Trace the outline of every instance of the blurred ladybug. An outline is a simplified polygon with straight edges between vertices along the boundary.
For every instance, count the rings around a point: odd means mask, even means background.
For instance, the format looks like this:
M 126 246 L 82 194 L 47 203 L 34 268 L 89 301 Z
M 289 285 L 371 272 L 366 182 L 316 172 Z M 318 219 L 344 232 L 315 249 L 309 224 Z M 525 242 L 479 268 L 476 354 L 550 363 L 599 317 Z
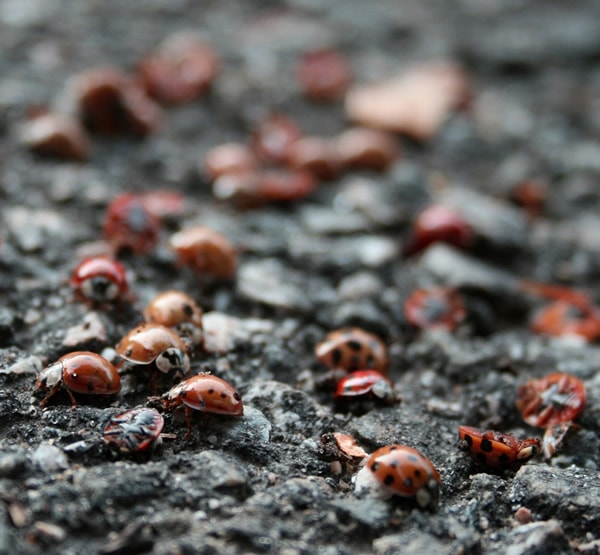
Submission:
M 118 393 L 121 387 L 121 382 L 119 374 L 111 362 L 96 353 L 85 351 L 76 351 L 63 356 L 42 370 L 37 380 L 37 390 L 50 390 L 40 404 L 41 409 L 45 407 L 49 399 L 57 393 L 60 388 L 64 388 L 71 399 L 72 409 L 76 408 L 77 404 L 72 392 L 84 394 L 101 395 L 110 395 Z
M 495 431 L 481 431 L 468 426 L 459 426 L 459 446 L 463 449 L 468 451 L 474 461 L 483 466 L 491 468 L 504 468 L 523 463 L 533 458 L 540 452 L 541 444 L 540 440 L 536 438 L 530 438 L 523 440 L 519 440 L 510 435 Z
M 191 424 L 190 419 L 192 410 L 223 415 L 238 416 L 243 415 L 243 404 L 240 395 L 228 382 L 211 374 L 200 374 L 191 377 L 176 385 L 161 397 L 162 404 L 165 410 L 171 410 L 184 405 L 187 428 L 186 440 L 191 435 Z
M 430 460 L 416 449 L 403 445 L 390 445 L 381 448 L 372 453 L 366 461 L 365 465 L 356 475 L 354 481 L 354 490 L 359 495 L 365 493 L 384 499 L 395 495 L 414 498 L 418 506 L 425 509 L 436 509 L 439 495 L 440 475 Z
M 218 279 L 229 279 L 234 276 L 237 263 L 237 257 L 234 247 L 224 235 L 210 228 L 203 226 L 195 226 L 177 232 L 171 237 L 169 242 L 171 247 L 177 254 L 180 264 L 188 266 L 197 273 L 210 275 Z
M 148 210 L 145 200 L 137 194 L 127 193 L 115 197 L 110 203 L 106 211 L 103 226 L 104 237 L 113 244 L 117 251 L 124 250 L 129 250 L 136 254 L 146 254 L 153 250 L 158 242 L 161 229 L 161 221 L 156 215 Z
M 108 447 L 123 454 L 134 454 L 146 451 L 153 446 L 159 437 L 164 425 L 164 419 L 156 409 L 143 407 L 131 409 L 117 415 L 113 416 L 103 432 L 103 440 Z
M 290 148 L 296 141 L 302 137 L 302 132 L 296 121 L 282 114 L 271 114 L 259 123 L 252 133 L 251 142 L 251 147 L 258 157 L 265 162 L 271 164 L 284 164 L 289 154 Z
M 392 404 L 396 401 L 392 382 L 378 371 L 372 370 L 358 370 L 350 373 L 343 377 L 338 383 L 335 395 L 335 400 L 348 400 L 369 398 L 378 400 L 385 403 Z
M 364 369 L 376 370 L 383 374 L 387 374 L 388 362 L 387 348 L 383 342 L 376 336 L 360 328 L 344 328 L 330 332 L 325 337 L 315 348 L 315 354 L 318 361 L 331 369 L 342 369 L 349 371 Z
M 148 304 L 144 310 L 144 317 L 147 322 L 159 324 L 168 328 L 172 328 L 181 336 L 187 337 L 196 345 L 202 343 L 203 335 L 203 330 L 202 311 L 194 299 L 185 293 L 180 291 L 170 290 L 161 293 L 154 297 Z
M 516 405 L 523 418 L 528 424 L 538 427 L 546 427 L 565 422 L 571 421 L 579 417 L 583 411 L 586 403 L 586 392 L 584 383 L 576 377 L 567 373 L 556 372 L 539 379 L 533 379 L 520 386 L 518 390 Z
M 110 256 L 94 256 L 85 259 L 74 269 L 70 283 L 74 291 L 75 299 L 99 304 L 112 303 L 116 301 L 126 299 L 128 295 L 128 282 L 125 268 L 120 262 Z
M 411 236 L 403 249 L 404 256 L 409 256 L 421 252 L 434 243 L 441 242 L 453 245 L 460 248 L 466 248 L 470 247 L 474 239 L 473 229 L 460 213 L 449 207 L 438 204 L 433 204 L 426 208 L 418 215 L 413 224 Z
M 439 287 L 438 288 L 420 289 L 413 291 L 404 304 L 404 312 L 407 322 L 418 329 L 445 329 L 452 332 L 466 317 L 466 310 L 462 299 L 455 289 Z

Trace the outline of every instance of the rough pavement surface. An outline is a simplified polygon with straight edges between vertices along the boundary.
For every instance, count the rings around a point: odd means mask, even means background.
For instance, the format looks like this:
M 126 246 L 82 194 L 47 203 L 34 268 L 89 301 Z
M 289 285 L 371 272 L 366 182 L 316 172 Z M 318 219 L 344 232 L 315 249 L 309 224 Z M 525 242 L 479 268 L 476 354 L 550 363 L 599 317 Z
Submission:
M 280 2 L 195 2 L 158 0 L 141 3 L 53 0 L 1 0 L 0 5 L 0 509 L 0 554 L 140 553 L 175 554 L 207 553 L 360 554 L 486 553 L 501 554 L 599 553 L 600 545 L 600 352 L 592 342 L 536 336 L 528 326 L 541 300 L 518 290 L 519 278 L 576 286 L 599 301 L 600 261 L 600 3 L 586 0 L 573 7 L 558 1 L 377 2 L 292 0 Z M 303 98 L 294 79 L 293 64 L 303 50 L 334 46 L 349 57 L 356 83 L 379 81 L 414 64 L 441 59 L 462 64 L 472 88 L 469 106 L 454 113 L 432 139 L 421 144 L 399 136 L 403 154 L 387 172 L 349 172 L 296 202 L 244 211 L 215 200 L 200 167 L 207 150 L 225 141 L 244 140 L 257 121 L 275 110 L 296 119 L 306 133 L 332 137 L 348 127 L 342 103 L 318 104 Z M 179 289 L 193 296 L 204 309 L 210 348 L 192 357 L 192 372 L 211 371 L 237 387 L 246 406 L 243 418 L 193 416 L 190 440 L 185 439 L 185 420 L 180 412 L 166 413 L 163 443 L 146 457 L 117 457 L 104 448 L 101 433 L 112 415 L 145 403 L 151 390 L 137 375 L 125 377 L 122 392 L 113 399 L 81 398 L 73 411 L 66 393 L 58 393 L 42 411 L 35 389 L 36 373 L 63 354 L 82 348 L 100 353 L 141 320 L 141 310 L 152 297 L 164 289 Z M 77 164 L 38 157 L 19 144 L 19 128 L 36 107 L 60 105 L 67 79 L 90 67 L 109 64 L 130 72 L 169 33 L 191 29 L 200 32 L 214 44 L 223 65 L 211 91 L 194 102 L 166 109 L 160 130 L 143 140 L 93 138 L 89 161 Z M 185 212 L 164 227 L 158 247 L 150 254 L 121 256 L 131 275 L 134 305 L 117 310 L 93 309 L 72 300 L 67 280 L 80 255 L 100 240 L 104 210 L 117 193 L 170 189 L 185 195 Z M 498 472 L 476 466 L 457 446 L 458 425 L 501 429 L 522 438 L 542 434 L 522 421 L 514 405 L 519 384 L 554 371 L 570 372 L 585 382 L 588 400 L 584 413 L 549 462 L 539 457 L 518 468 Z M 411 499 L 357 498 L 350 489 L 352 470 L 324 454 L 321 435 L 332 432 L 350 433 L 367 452 L 394 442 L 416 447 L 431 459 L 442 477 L 438 510 L 422 512 Z M 327 332 L 345 325 L 361 326 L 383 338 L 391 353 L 390 376 L 402 401 L 391 406 L 340 406 L 318 383 L 325 370 L 315 361 L 314 346 Z M 211 283 L 174 264 L 166 242 L 170 233 L 198 222 L 223 232 L 240 252 L 237 278 L 231 282 Z M 478 235 L 477 247 L 467 252 L 436 244 L 420 256 L 405 259 L 400 254 L 417 211 L 433 201 L 462 208 Z M 464 293 L 469 303 L 469 320 L 454 332 L 423 333 L 408 327 L 401 307 L 414 287 L 451 285 Z M 515 185 L 530 179 L 546 185 L 542 216 L 529 217 L 512 194 Z

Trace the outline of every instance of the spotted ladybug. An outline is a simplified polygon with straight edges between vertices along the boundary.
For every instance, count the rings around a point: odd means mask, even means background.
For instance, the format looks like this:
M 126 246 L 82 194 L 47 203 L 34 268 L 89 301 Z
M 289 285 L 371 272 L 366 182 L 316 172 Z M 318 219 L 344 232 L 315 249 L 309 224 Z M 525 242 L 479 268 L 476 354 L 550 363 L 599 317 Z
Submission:
M 164 420 L 162 416 L 156 409 L 143 407 L 128 410 L 112 417 L 110 421 L 103 431 L 103 442 L 111 449 L 124 454 L 134 454 L 146 451 L 153 446 L 159 437 L 164 425 Z
M 343 377 L 338 383 L 335 395 L 336 400 L 349 400 L 359 398 L 373 398 L 392 405 L 395 401 L 395 396 L 392 382 L 378 371 L 372 370 L 359 370 L 350 373 Z
M 70 282 L 74 292 L 75 299 L 97 304 L 110 303 L 127 298 L 129 287 L 125 267 L 117 260 L 108 256 L 94 256 L 85 259 L 73 270 Z
M 183 405 L 185 410 L 187 429 L 186 440 L 191 435 L 191 425 L 190 420 L 192 409 L 202 412 L 234 416 L 243 416 L 243 404 L 239 393 L 226 381 L 211 374 L 200 374 L 191 377 L 177 384 L 161 397 L 162 404 L 165 410 L 171 410 Z
M 169 290 L 161 293 L 154 297 L 148 304 L 144 310 L 144 317 L 147 322 L 155 323 L 173 329 L 182 336 L 187 337 L 195 344 L 201 344 L 203 337 L 203 330 L 202 311 L 194 299 L 184 292 L 173 290 Z
M 329 333 L 315 348 L 315 353 L 317 360 L 329 368 L 336 369 L 343 369 L 347 371 L 364 370 L 376 370 L 383 374 L 387 374 L 388 362 L 388 355 L 386 346 L 378 337 L 360 328 L 343 328 Z
M 540 440 L 536 438 L 530 438 L 523 440 L 519 440 L 512 436 L 493 430 L 483 431 L 467 426 L 459 426 L 459 446 L 468 451 L 474 461 L 483 466 L 491 468 L 504 468 L 523 463 L 533 458 L 540 452 L 541 444 Z
M 365 465 L 357 474 L 354 481 L 354 489 L 357 494 L 367 493 L 382 498 L 388 498 L 394 495 L 405 497 L 414 497 L 419 508 L 434 509 L 437 505 L 439 495 L 440 475 L 430 460 L 416 449 L 403 445 L 390 445 L 381 448 L 372 453 L 366 461 Z
M 41 408 L 45 407 L 49 399 L 56 394 L 61 387 L 65 389 L 71 400 L 73 410 L 77 405 L 72 392 L 84 394 L 103 395 L 109 395 L 119 393 L 121 386 L 120 376 L 112 363 L 96 353 L 85 351 L 76 351 L 63 356 L 43 370 L 38 377 L 37 384 L 37 389 L 50 391 L 40 403 Z

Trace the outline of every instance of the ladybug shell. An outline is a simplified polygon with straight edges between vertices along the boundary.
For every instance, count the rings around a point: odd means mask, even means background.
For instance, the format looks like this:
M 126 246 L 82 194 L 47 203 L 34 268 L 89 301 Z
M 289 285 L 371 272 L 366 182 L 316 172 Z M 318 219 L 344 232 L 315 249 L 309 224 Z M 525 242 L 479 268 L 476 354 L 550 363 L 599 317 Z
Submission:
M 176 233 L 170 238 L 170 246 L 177 254 L 182 264 L 189 266 L 196 272 L 209 274 L 217 278 L 228 279 L 234 275 L 236 268 L 236 255 L 234 247 L 224 235 L 212 229 L 202 226 L 195 226 Z
M 419 505 L 425 507 L 436 503 L 440 480 L 440 475 L 428 458 L 414 448 L 402 445 L 390 445 L 381 448 L 372 453 L 366 462 L 366 466 L 372 473 L 380 484 L 396 495 L 407 497 L 416 497 Z
M 124 453 L 138 453 L 147 450 L 158 438 L 164 426 L 164 419 L 156 409 L 142 407 L 129 410 L 112 417 L 105 429 L 103 435 L 104 442 L 110 447 Z
M 126 274 L 126 270 L 120 262 L 108 256 L 94 256 L 84 260 L 77 266 L 73 272 L 71 280 L 71 285 L 86 298 L 101 302 L 112 301 L 125 294 L 128 289 L 128 284 Z
M 483 432 L 474 428 L 466 426 L 459 426 L 459 439 L 469 452 L 474 461 L 483 466 L 494 468 L 502 468 L 517 463 L 522 463 L 536 455 L 540 450 L 540 440 L 534 438 L 519 440 L 510 435 L 491 430 Z
M 90 394 L 110 394 L 119 393 L 121 386 L 120 377 L 116 369 L 112 363 L 96 353 L 84 351 L 76 351 L 63 356 L 56 362 L 62 364 L 62 377 L 64 385 L 70 390 L 77 393 Z
M 239 393 L 226 381 L 216 376 L 209 374 L 199 374 L 185 380 L 172 388 L 166 395 L 166 408 L 176 407 L 182 403 L 193 409 L 205 412 L 238 416 L 243 415 L 243 405 Z
M 521 412 L 523 419 L 530 425 L 543 428 L 578 418 L 584 409 L 586 402 L 586 392 L 584 383 L 576 377 L 568 373 L 554 372 L 540 379 L 533 379 L 519 387 L 516 405 Z
M 195 301 L 188 294 L 178 291 L 171 290 L 161 293 L 153 298 L 144 310 L 145 321 L 159 324 L 166 327 L 175 327 L 183 323 L 189 322 L 202 330 L 202 311 Z
M 416 289 L 406 301 L 404 307 L 404 313 L 408 323 L 420 329 L 442 329 L 453 330 L 466 316 L 466 309 L 457 291 L 449 288 L 434 288 L 430 289 Z
M 373 370 L 359 370 L 348 374 L 341 379 L 338 383 L 335 394 L 335 398 L 375 397 L 385 400 L 390 400 L 394 398 L 393 386 L 390 380 L 377 371 Z
M 388 360 L 387 349 L 384 343 L 376 336 L 360 328 L 345 328 L 331 332 L 316 346 L 315 351 L 316 358 L 327 367 L 335 369 L 343 369 L 347 371 L 353 371 L 361 369 L 367 369 L 376 370 L 383 374 L 387 374 Z
M 174 348 L 180 350 L 183 354 L 187 350 L 185 344 L 175 332 L 164 326 L 152 323 L 146 323 L 138 326 L 129 332 L 119 343 L 116 348 L 117 353 L 127 361 L 138 364 L 151 364 L 162 353 L 168 349 Z

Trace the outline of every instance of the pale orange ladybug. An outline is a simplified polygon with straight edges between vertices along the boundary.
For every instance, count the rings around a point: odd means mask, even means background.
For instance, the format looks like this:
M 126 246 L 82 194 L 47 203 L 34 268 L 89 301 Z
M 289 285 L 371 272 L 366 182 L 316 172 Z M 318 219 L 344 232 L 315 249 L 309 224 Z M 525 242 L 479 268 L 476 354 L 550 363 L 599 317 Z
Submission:
M 184 292 L 173 290 L 169 290 L 159 294 L 150 301 L 143 312 L 146 322 L 155 323 L 173 329 L 183 336 L 188 337 L 195 344 L 202 344 L 203 330 L 202 311 L 194 299 Z
M 315 347 L 315 353 L 317 360 L 329 368 L 345 370 L 349 372 L 357 370 L 376 370 L 383 374 L 387 374 L 388 364 L 388 355 L 386 346 L 380 338 L 360 328 L 341 328 L 330 333 Z
M 210 228 L 199 225 L 176 232 L 170 239 L 170 245 L 177 255 L 180 263 L 189 267 L 199 273 L 205 273 L 219 279 L 231 279 L 235 273 L 237 262 L 236 252 L 230 241 L 222 234 Z

